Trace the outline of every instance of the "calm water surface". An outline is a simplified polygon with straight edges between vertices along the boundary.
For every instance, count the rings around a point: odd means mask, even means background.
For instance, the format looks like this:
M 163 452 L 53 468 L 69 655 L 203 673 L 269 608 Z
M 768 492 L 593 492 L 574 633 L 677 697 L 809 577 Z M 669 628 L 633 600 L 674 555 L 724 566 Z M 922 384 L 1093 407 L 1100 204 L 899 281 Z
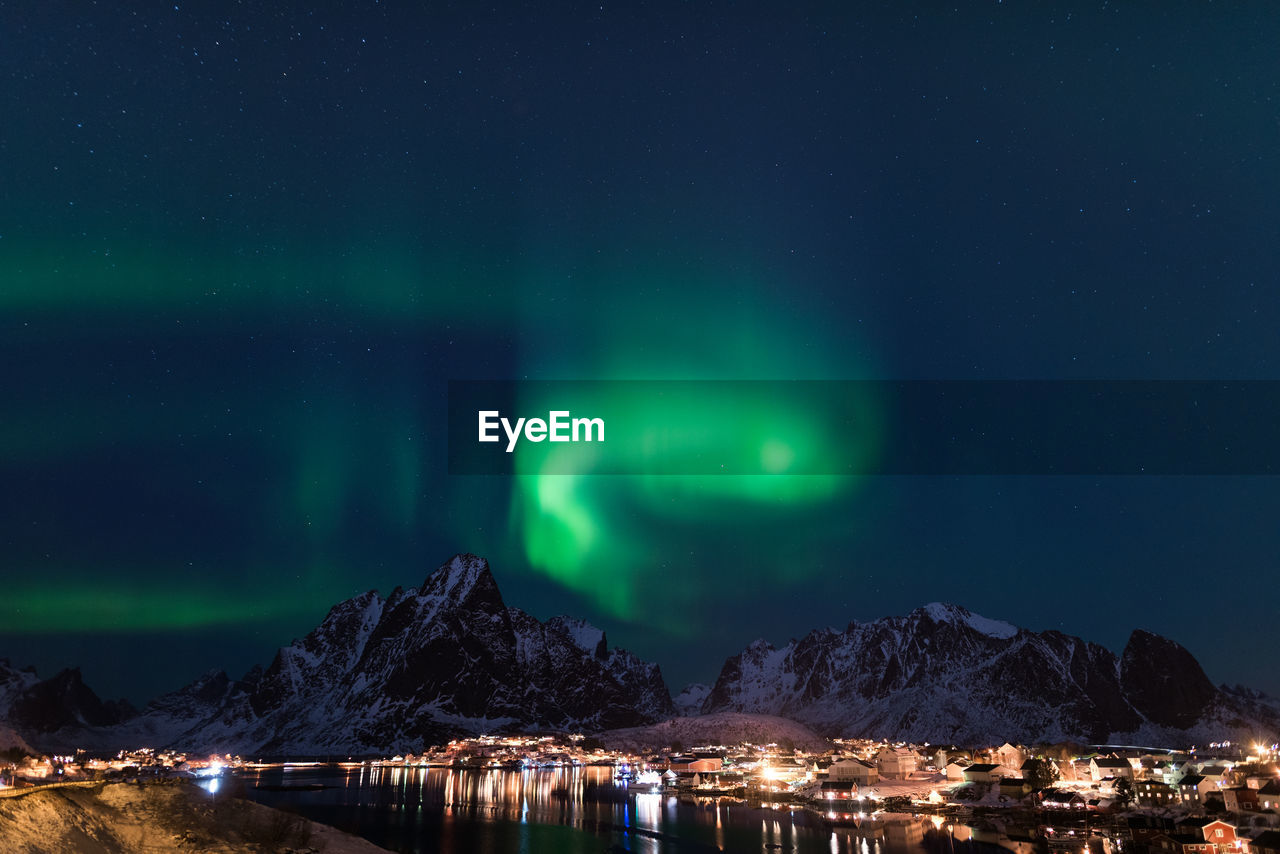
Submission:
M 222 781 L 221 786 L 244 786 L 246 796 L 266 805 L 285 808 L 363 837 L 402 854 L 474 854 L 637 852 L 644 854 L 694 854 L 698 852 L 788 852 L 792 854 L 884 854 L 901 851 L 924 852 L 919 836 L 934 827 L 925 820 L 917 827 L 865 835 L 853 829 L 831 829 L 804 810 L 763 808 L 729 800 L 697 800 L 649 792 L 614 781 L 611 767 L 574 767 L 522 771 L 324 766 L 275 768 L 241 774 L 237 781 Z

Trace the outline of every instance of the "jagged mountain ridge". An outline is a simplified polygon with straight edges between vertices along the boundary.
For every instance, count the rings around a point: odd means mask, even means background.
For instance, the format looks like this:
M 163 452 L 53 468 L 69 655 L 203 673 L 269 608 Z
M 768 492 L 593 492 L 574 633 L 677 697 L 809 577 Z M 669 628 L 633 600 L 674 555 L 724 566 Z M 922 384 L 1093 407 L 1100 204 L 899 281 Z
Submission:
M 458 555 L 429 575 L 420 588 L 396 589 L 385 599 L 371 591 L 335 605 L 312 633 L 279 650 L 267 668 L 256 668 L 239 681 L 218 672 L 208 673 L 184 688 L 155 700 L 138 716 L 112 727 L 84 719 L 84 726 L 48 727 L 34 743 L 101 747 L 132 744 L 173 745 L 193 750 L 255 754 L 382 754 L 415 750 L 455 735 L 500 729 L 561 728 L 601 729 L 645 724 L 675 712 L 659 669 L 624 650 L 609 648 L 604 632 L 578 620 L 559 616 L 543 622 L 504 603 L 486 561 L 473 555 Z M 11 710 L 40 686 L 21 684 Z
M 977 744 L 1013 739 L 1026 742 L 1072 740 L 1096 743 L 1128 737 L 1183 740 L 1213 733 L 1276 729 L 1277 717 L 1264 705 L 1214 687 L 1190 653 L 1175 642 L 1141 630 L 1134 631 L 1121 657 L 1095 644 L 1055 631 L 1035 632 L 975 615 L 960 606 L 933 603 L 904 616 L 851 624 L 843 630 L 819 629 L 778 649 L 760 639 L 727 660 L 700 712 L 737 711 L 790 717 L 827 734 Z
M 50 750 L 148 745 L 245 754 L 382 754 L 411 750 L 463 733 L 531 728 L 599 730 L 640 725 L 681 714 L 732 712 L 786 716 L 827 734 L 973 743 L 1070 740 L 1181 743 L 1278 730 L 1280 704 L 1247 688 L 1214 688 L 1188 650 L 1160 636 L 1136 630 L 1122 654 L 1056 631 L 1034 632 L 976 615 L 958 606 L 933 604 L 902 616 L 816 631 L 779 649 L 759 640 L 727 660 L 714 687 L 690 685 L 674 705 L 658 668 L 607 644 L 604 632 L 569 616 L 540 620 L 504 604 L 486 561 L 460 554 L 431 574 L 421 587 L 363 594 L 334 606 L 316 629 L 237 681 L 216 670 L 152 702 L 138 715 L 121 703 L 101 702 L 71 669 L 45 681 L 0 659 L 0 723 L 0 736 Z
M 672 705 L 659 669 L 623 650 L 609 649 L 603 632 L 579 621 L 557 616 L 544 623 L 518 609 L 506 607 L 486 561 L 473 555 L 458 555 L 435 572 L 418 588 L 396 589 L 384 600 L 372 591 L 337 605 L 311 634 L 280 651 L 239 703 L 224 704 L 215 720 L 190 730 L 183 739 L 209 745 L 248 741 L 258 752 L 357 752 L 416 749 L 454 734 L 490 731 L 502 727 L 599 728 L 652 721 L 670 713 Z

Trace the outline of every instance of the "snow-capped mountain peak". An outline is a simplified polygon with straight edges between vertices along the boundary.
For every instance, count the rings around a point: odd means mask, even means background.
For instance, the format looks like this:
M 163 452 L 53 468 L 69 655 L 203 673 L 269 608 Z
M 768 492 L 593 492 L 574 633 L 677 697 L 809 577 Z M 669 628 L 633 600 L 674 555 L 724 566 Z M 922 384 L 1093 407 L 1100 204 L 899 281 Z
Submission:
M 623 650 L 608 648 L 603 631 L 581 620 L 560 616 L 544 622 L 505 604 L 487 561 L 472 554 L 458 554 L 430 574 L 419 588 L 398 589 L 385 599 L 373 590 L 334 605 L 314 631 L 279 650 L 267 668 L 235 683 L 220 672 L 206 674 L 187 687 L 154 702 L 118 735 L 122 740 L 146 732 L 150 743 L 205 751 L 269 754 L 381 754 L 417 750 L 460 734 L 508 728 L 603 728 L 642 724 L 669 716 L 675 711 L 659 669 Z M 113 737 L 104 731 L 98 743 Z
M 468 553 L 460 553 L 453 557 L 429 576 L 420 588 L 420 593 L 428 595 L 436 595 L 455 601 L 460 601 L 474 594 L 490 596 L 499 594 L 488 563 L 484 558 Z
M 1020 631 L 1017 627 L 1005 622 L 991 619 L 975 614 L 960 606 L 946 603 L 932 602 L 920 609 L 937 623 L 965 624 L 977 632 L 994 638 L 1005 639 L 1014 637 Z

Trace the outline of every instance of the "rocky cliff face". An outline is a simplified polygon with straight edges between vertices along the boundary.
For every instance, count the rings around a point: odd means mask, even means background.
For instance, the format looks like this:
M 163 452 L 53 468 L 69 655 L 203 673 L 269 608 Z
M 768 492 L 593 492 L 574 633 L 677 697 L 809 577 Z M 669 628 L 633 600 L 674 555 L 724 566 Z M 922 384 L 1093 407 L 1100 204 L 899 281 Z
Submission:
M 1220 739 L 1235 726 L 1275 726 L 1276 722 L 1258 703 L 1250 705 L 1213 687 L 1190 653 L 1176 643 L 1144 631 L 1135 631 L 1120 658 L 1103 647 L 1055 631 L 1034 632 L 979 616 L 959 607 L 935 603 L 900 617 L 814 632 L 779 649 L 759 640 L 728 660 L 701 710 L 749 712 L 787 716 L 831 734 L 966 743 L 1075 740 L 1096 743 L 1131 733 L 1180 740 L 1212 734 Z
M 1120 674 L 1127 696 L 1135 710 L 1145 718 L 1161 726 L 1184 728 L 1194 725 L 1205 710 L 1217 700 L 1219 693 L 1191 654 L 1177 643 L 1146 631 L 1139 630 L 1133 632 L 1120 660 Z

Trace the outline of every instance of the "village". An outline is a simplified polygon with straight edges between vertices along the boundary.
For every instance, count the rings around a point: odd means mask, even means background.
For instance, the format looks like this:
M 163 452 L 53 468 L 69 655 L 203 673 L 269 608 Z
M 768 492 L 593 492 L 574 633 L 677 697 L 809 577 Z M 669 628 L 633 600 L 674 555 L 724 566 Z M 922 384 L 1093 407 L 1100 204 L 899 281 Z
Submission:
M 1126 849 L 1154 854 L 1280 854 L 1280 752 L 1275 745 L 1222 743 L 1191 751 L 1070 745 L 1029 748 L 1008 743 L 981 750 L 837 738 L 818 751 L 786 743 L 690 746 L 676 744 L 644 752 L 609 749 L 598 739 L 579 734 L 484 736 L 456 740 L 424 752 L 379 759 L 350 759 L 326 764 L 376 769 L 441 768 L 496 773 L 602 766 L 620 790 L 710 801 L 728 800 L 770 808 L 808 811 L 830 826 L 905 845 L 920 842 L 930 826 L 945 829 L 957 840 L 985 838 L 1025 854 L 1050 848 L 1091 850 L 1103 854 Z M 93 781 L 221 777 L 273 767 L 325 765 L 320 759 L 289 763 L 253 761 L 230 755 L 198 756 L 145 748 L 102 759 L 78 754 L 0 759 L 0 797 L 32 787 Z
M 15 794 L 29 788 L 65 783 L 166 778 L 184 776 L 196 778 L 218 776 L 226 770 L 245 764 L 238 757 L 217 755 L 193 756 L 175 750 L 157 750 L 145 747 L 129 751 L 122 750 L 110 757 L 93 756 L 82 750 L 63 755 L 19 755 L 11 750 L 8 757 L 0 753 L 0 796 Z

